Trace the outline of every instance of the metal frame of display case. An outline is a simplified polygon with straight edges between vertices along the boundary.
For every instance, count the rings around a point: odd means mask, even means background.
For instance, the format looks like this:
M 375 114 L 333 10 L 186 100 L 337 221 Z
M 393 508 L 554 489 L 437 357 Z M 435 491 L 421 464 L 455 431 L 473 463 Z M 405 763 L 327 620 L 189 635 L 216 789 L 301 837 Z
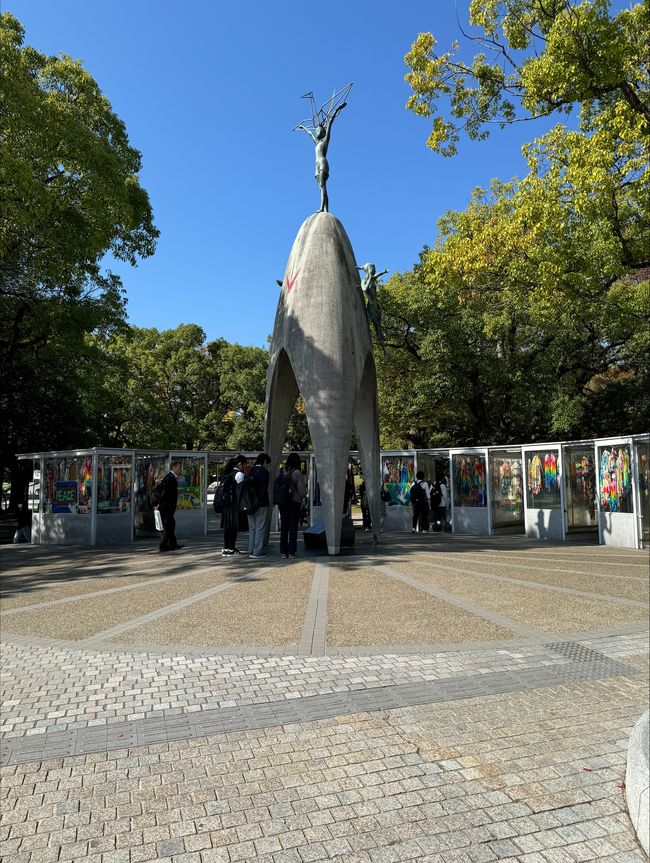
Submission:
M 103 447 L 93 447 L 80 449 L 21 454 L 17 455 L 17 460 L 22 461 L 30 460 L 34 463 L 39 462 L 40 475 L 38 511 L 32 513 L 32 544 L 82 545 L 108 544 L 117 545 L 133 541 L 135 506 L 133 495 L 133 479 L 135 468 L 135 450 Z M 91 497 L 92 505 L 89 513 L 48 513 L 44 512 L 45 462 L 53 459 L 90 458 L 92 463 L 91 486 Z M 128 513 L 118 513 L 98 514 L 97 487 L 99 457 L 104 456 L 121 456 L 130 461 L 131 479 L 131 489 L 130 508 Z M 99 515 L 104 519 L 118 516 L 124 526 L 118 531 L 102 531 L 97 529 Z M 100 526 L 116 528 L 116 519 L 111 522 L 99 521 Z
M 563 461 L 563 442 L 549 442 L 536 444 L 522 445 L 522 461 L 524 504 L 524 520 L 526 536 L 532 539 L 544 539 L 566 541 L 565 495 Z M 557 510 L 548 508 L 532 509 L 528 507 L 528 473 L 526 459 L 526 454 L 539 452 L 545 450 L 557 450 L 558 454 L 557 460 L 558 484 L 560 495 L 559 518 L 553 519 L 552 514 Z M 543 529 L 541 532 L 538 525 L 533 524 L 529 517 L 529 512 L 540 513 L 549 512 L 548 523 L 543 524 Z M 559 521 L 559 534 L 554 522 Z
M 452 531 L 457 534 L 483 536 L 492 534 L 492 513 L 489 464 L 489 455 L 487 447 L 459 447 L 449 449 L 450 473 L 450 490 Z M 454 457 L 463 455 L 479 455 L 484 457 L 485 465 L 486 505 L 478 507 L 463 507 L 458 505 L 456 501 L 456 487 L 454 468 Z M 479 519 L 479 514 L 485 516 Z
M 642 444 L 649 449 L 647 455 L 650 462 L 650 434 L 632 435 L 633 445 L 633 453 L 636 475 L 636 482 L 634 486 L 634 509 L 636 514 L 637 532 L 637 548 L 645 548 L 650 541 L 650 536 L 644 539 L 644 533 L 646 529 L 650 535 L 650 499 L 649 497 L 648 501 L 649 505 L 647 510 L 644 508 L 641 490 L 642 477 L 639 468 L 639 448 Z M 650 494 L 650 490 L 646 489 L 646 497 Z

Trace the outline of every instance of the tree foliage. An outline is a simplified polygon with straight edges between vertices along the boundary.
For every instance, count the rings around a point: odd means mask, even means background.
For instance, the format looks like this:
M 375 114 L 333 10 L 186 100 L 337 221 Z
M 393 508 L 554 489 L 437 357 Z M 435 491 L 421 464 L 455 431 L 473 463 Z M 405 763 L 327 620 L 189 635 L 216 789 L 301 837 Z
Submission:
M 268 350 L 231 343 L 222 338 L 206 344 L 204 331 L 196 324 L 182 324 L 173 329 L 163 330 L 129 327 L 105 340 L 94 339 L 97 348 L 102 352 L 106 371 L 102 397 L 111 408 L 109 417 L 113 424 L 107 439 L 115 444 L 138 448 L 252 451 L 262 449 L 264 441 L 264 412 Z M 298 442 L 303 449 L 309 442 L 303 411 L 298 403 L 289 428 L 287 444 L 292 449 Z
M 3 371 L 0 386 L 1 455 L 3 463 L 15 449 L 79 445 L 102 432 L 102 414 L 94 413 L 93 390 L 85 384 L 97 375 L 98 346 L 84 337 L 89 333 L 110 334 L 124 323 L 124 298 L 119 278 L 101 268 L 106 252 L 131 264 L 153 253 L 157 235 L 147 194 L 137 181 L 142 157 L 129 143 L 124 123 L 117 117 L 95 81 L 79 62 L 64 55 L 49 57 L 24 44 L 24 29 L 12 15 L 5 13 L 0 16 L 0 358 Z
M 650 43 L 650 10 L 642 2 L 611 17 L 609 0 L 587 0 L 577 3 L 572 0 L 470 0 L 469 22 L 475 30 L 465 36 L 466 42 L 482 48 L 469 61 L 458 42 L 448 52 L 436 53 L 436 38 L 429 32 L 420 33 L 405 60 L 411 71 L 405 77 L 413 92 L 406 106 L 420 116 L 433 117 L 433 128 L 427 143 L 433 149 L 447 156 L 456 153 L 461 131 L 476 141 L 487 137 L 491 124 L 503 125 L 560 112 L 568 113 L 578 104 L 585 122 L 608 106 L 618 105 L 622 116 L 635 127 L 638 114 L 643 136 L 650 130 L 650 109 L 648 102 Z
M 648 362 L 650 297 L 646 269 L 650 261 L 648 135 L 648 10 L 640 4 L 611 18 L 605 0 L 577 4 L 566 0 L 472 0 L 469 21 L 483 32 L 474 38 L 494 54 L 490 64 L 482 52 L 467 64 L 451 52 L 435 56 L 432 34 L 421 34 L 406 59 L 413 93 L 408 107 L 435 120 L 428 145 L 443 155 L 455 154 L 462 130 L 473 139 L 485 138 L 490 123 L 504 124 L 580 106 L 580 128 L 571 130 L 560 124 L 524 148 L 529 173 L 522 180 L 494 181 L 489 191 L 476 189 L 465 212 L 448 212 L 441 218 L 435 247 L 424 250 L 414 271 L 392 278 L 384 290 L 385 326 L 394 349 L 380 368 L 385 444 L 404 445 L 408 428 L 430 443 L 492 443 L 626 433 L 645 430 L 650 415 Z

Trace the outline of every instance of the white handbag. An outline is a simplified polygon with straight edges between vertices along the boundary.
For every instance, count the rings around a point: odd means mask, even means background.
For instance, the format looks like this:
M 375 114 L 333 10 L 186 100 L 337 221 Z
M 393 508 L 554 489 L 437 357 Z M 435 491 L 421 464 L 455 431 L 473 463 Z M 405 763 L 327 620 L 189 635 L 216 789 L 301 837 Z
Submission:
M 155 509 L 154 511 L 155 529 L 159 531 L 163 531 L 163 523 L 162 516 L 159 510 Z

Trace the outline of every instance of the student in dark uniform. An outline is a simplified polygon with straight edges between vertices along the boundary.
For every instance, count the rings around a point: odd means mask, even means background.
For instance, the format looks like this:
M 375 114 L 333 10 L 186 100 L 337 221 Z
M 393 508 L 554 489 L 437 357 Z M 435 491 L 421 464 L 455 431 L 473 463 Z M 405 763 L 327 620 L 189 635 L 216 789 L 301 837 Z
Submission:
M 185 546 L 177 542 L 175 531 L 175 512 L 177 507 L 178 489 L 178 478 L 181 472 L 181 461 L 172 461 L 170 471 L 163 479 L 161 483 L 161 495 L 158 507 L 163 523 L 163 532 L 160 544 L 159 551 L 164 552 L 180 549 Z

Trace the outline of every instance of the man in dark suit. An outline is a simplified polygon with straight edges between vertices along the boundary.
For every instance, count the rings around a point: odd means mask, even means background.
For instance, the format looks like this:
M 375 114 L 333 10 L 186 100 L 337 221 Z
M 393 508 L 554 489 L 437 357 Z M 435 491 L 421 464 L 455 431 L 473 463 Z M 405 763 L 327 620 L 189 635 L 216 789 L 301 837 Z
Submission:
M 164 552 L 176 550 L 185 547 L 178 543 L 175 534 L 175 519 L 174 515 L 177 507 L 178 489 L 178 478 L 181 472 L 181 461 L 172 461 L 169 472 L 161 482 L 161 496 L 158 508 L 162 517 L 163 527 L 163 532 L 160 544 L 159 551 Z

